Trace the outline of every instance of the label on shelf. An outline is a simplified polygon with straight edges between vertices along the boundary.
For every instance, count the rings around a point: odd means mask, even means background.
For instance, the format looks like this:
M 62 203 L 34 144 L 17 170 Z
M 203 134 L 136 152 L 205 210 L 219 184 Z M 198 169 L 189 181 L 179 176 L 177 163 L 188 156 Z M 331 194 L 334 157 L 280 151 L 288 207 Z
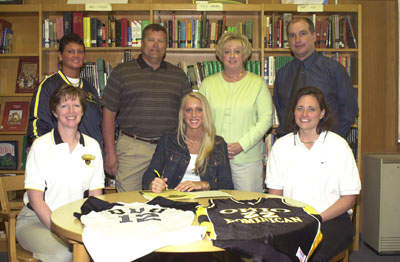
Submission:
M 85 10 L 88 11 L 112 11 L 112 7 L 111 4 L 103 3 L 92 3 L 88 4 L 85 4 Z
M 196 10 L 199 11 L 222 11 L 223 9 L 223 4 L 221 3 L 198 3 L 200 4 L 196 4 Z
M 298 5 L 297 8 L 297 12 L 323 12 L 323 5 L 318 4 L 316 5 Z

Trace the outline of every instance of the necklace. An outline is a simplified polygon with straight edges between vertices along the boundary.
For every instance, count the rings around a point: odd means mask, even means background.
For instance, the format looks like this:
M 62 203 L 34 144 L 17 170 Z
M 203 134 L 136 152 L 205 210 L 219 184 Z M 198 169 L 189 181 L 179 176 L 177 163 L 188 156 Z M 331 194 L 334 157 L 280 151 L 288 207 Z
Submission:
M 196 144 L 200 142 L 200 140 L 191 140 L 190 138 L 186 137 L 187 141 L 188 139 L 191 144 Z
M 235 76 L 231 76 L 225 73 L 227 72 L 223 71 L 224 76 L 228 77 L 226 78 L 235 79 L 240 78 L 244 73 L 246 71 L 243 71 L 239 74 Z

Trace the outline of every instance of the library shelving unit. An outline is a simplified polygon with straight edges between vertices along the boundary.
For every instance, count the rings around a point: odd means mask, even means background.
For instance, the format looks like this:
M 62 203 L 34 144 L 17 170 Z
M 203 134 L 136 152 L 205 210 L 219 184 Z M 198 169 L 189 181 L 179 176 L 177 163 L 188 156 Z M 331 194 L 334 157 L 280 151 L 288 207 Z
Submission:
M 3 123 L 3 116 L 6 102 L 19 101 L 30 101 L 33 93 L 16 93 L 16 88 L 18 68 L 19 59 L 22 57 L 40 57 L 40 53 L 41 13 L 41 5 L 35 5 L 2 5 L 0 12 L 0 18 L 12 23 L 13 37 L 13 51 L 10 53 L 0 54 L 0 102 L 1 106 L 0 119 L 0 123 Z M 23 174 L 25 170 L 21 170 L 23 139 L 26 134 L 26 129 L 23 131 L 12 131 L 8 132 L 0 131 L 0 141 L 18 141 L 18 168 L 15 170 L 0 170 L 0 174 Z

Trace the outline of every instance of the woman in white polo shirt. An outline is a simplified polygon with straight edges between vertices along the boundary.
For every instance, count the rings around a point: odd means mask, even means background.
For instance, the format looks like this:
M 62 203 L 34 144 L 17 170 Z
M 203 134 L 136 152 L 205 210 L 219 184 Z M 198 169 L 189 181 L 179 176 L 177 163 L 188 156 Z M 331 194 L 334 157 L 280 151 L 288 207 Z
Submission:
M 36 139 L 33 144 L 28 155 L 26 168 L 25 187 L 27 191 L 24 196 L 24 201 L 26 205 L 21 211 L 17 219 L 16 230 L 16 237 L 22 247 L 32 252 L 35 258 L 44 261 L 72 261 L 72 254 L 70 246 L 51 232 L 50 218 L 53 210 L 72 201 L 82 199 L 87 190 L 89 196 L 101 195 L 104 184 L 104 178 L 102 154 L 98 142 L 92 138 L 78 131 L 78 127 L 86 108 L 86 95 L 81 89 L 68 85 L 63 85 L 54 92 L 50 99 L 50 109 L 53 115 L 57 120 L 57 127 L 50 132 Z
M 269 193 L 292 198 L 311 205 L 320 213 L 322 220 L 321 230 L 324 238 L 310 261 L 315 262 L 329 261 L 334 255 L 347 248 L 352 240 L 352 225 L 347 211 L 353 207 L 361 187 L 358 171 L 352 151 L 346 141 L 338 135 L 330 131 L 333 123 L 333 119 L 326 102 L 321 91 L 314 87 L 306 87 L 299 90 L 295 96 L 294 105 L 290 112 L 294 112 L 288 118 L 288 127 L 291 132 L 275 142 L 268 160 L 266 182 Z

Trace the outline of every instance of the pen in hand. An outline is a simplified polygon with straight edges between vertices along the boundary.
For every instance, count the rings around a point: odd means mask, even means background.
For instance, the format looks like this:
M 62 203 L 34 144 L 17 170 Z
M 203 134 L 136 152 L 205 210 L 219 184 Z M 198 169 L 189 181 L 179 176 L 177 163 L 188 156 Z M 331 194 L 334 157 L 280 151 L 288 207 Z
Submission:
M 162 178 L 158 171 L 155 169 L 154 170 L 154 171 L 159 178 Z M 166 187 L 166 190 L 168 190 L 168 184 Z

